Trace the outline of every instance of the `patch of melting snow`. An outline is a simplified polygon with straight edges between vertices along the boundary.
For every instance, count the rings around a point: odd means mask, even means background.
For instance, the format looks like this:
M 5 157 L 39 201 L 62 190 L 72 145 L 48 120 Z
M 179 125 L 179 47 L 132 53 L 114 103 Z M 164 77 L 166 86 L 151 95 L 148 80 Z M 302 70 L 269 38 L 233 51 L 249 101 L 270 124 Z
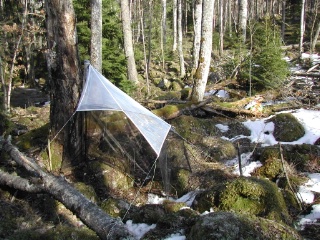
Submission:
M 143 223 L 133 223 L 132 220 L 128 220 L 126 223 L 126 226 L 129 231 L 138 239 L 139 239 L 146 233 L 152 229 L 154 229 L 156 226 L 156 224 L 152 224 L 150 225 Z
M 227 132 L 229 129 L 228 125 L 218 124 L 214 125 L 222 132 Z
M 250 162 L 250 159 L 252 155 L 252 152 L 248 152 L 250 153 L 242 153 L 241 156 L 241 160 L 242 172 L 243 176 L 251 176 L 251 173 L 257 168 L 262 166 L 262 163 L 259 161 L 254 161 Z M 240 171 L 239 167 L 238 158 L 235 158 L 226 162 L 226 165 L 229 166 L 233 167 L 234 169 L 233 173 L 237 175 L 240 175 Z

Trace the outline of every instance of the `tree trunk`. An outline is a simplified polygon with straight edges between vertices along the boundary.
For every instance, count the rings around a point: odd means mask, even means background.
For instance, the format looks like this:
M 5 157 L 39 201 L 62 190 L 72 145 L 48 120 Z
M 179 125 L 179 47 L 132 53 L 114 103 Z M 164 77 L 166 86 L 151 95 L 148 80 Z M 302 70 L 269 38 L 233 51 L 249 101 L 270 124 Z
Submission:
M 165 66 L 164 55 L 164 49 L 166 45 L 166 16 L 167 6 L 166 8 L 167 3 L 166 0 L 162 0 L 162 16 L 161 23 L 162 21 L 161 28 L 161 46 L 162 62 L 162 66 L 163 70 Z
M 26 179 L 6 173 L 0 170 L 0 184 L 4 184 L 19 190 L 30 192 L 45 192 L 51 195 L 63 204 L 86 224 L 91 229 L 96 232 L 101 239 L 134 239 L 125 227 L 122 222 L 111 217 L 107 214 L 95 204 L 75 189 L 66 181 L 62 178 L 58 177 L 46 172 L 32 159 L 27 157 L 22 153 L 8 141 L 1 141 L 1 147 L 21 166 L 28 170 L 33 176 L 37 176 L 38 180 L 33 184 Z
M 82 113 L 74 115 L 80 95 L 82 83 L 82 75 L 78 57 L 75 15 L 72 3 L 72 0 L 52 0 L 46 2 L 47 24 L 47 57 L 48 73 L 50 88 L 51 106 L 50 111 L 50 127 L 53 138 L 57 138 L 63 146 L 63 157 L 62 170 L 71 167 L 71 165 L 77 165 L 83 160 L 84 154 L 82 145 L 83 135 Z
M 223 2 L 225 1 L 221 0 L 220 1 L 219 18 L 219 53 L 221 57 L 223 55 L 224 41 L 224 28 L 223 23 L 224 25 L 223 16 L 224 13 L 223 12 L 224 7 L 223 9 Z
M 25 0 L 23 4 L 23 9 L 21 27 L 21 31 L 19 34 L 19 36 L 17 42 L 15 43 L 13 55 L 11 61 L 12 61 L 11 64 L 10 70 L 8 84 L 7 82 L 6 97 L 5 110 L 10 112 L 11 100 L 12 86 L 14 71 L 16 60 L 19 50 L 20 45 L 24 32 L 25 28 L 25 24 L 27 16 L 27 1 Z
M 301 11 L 300 28 L 300 35 L 299 48 L 300 58 L 303 52 L 303 42 L 304 38 L 305 24 L 305 0 L 301 0 L 302 2 L 301 7 Z
M 178 39 L 178 50 L 180 66 L 180 76 L 182 79 L 185 75 L 184 57 L 183 54 L 183 42 L 182 23 L 182 0 L 178 0 L 178 19 L 177 23 Z
M 209 72 L 210 64 L 211 60 L 212 42 L 212 25 L 214 5 L 214 0 L 203 0 L 202 28 L 201 33 L 201 39 L 202 39 L 201 43 L 199 60 L 199 64 L 196 72 L 194 78 L 194 86 L 192 92 L 191 100 L 194 102 L 199 102 L 203 100 L 206 85 Z
M 282 16 L 281 31 L 282 40 L 284 43 L 285 39 L 285 29 L 286 13 L 286 0 L 283 0 L 282 3 Z
M 198 66 L 200 49 L 201 41 L 201 28 L 202 8 L 202 0 L 195 0 L 194 7 L 194 30 L 193 49 L 193 59 L 192 74 L 194 74 Z
M 133 47 L 132 36 L 130 12 L 129 4 L 129 0 L 122 0 L 120 1 L 121 9 L 121 15 L 123 31 L 124 43 L 124 49 L 127 61 L 127 65 L 128 79 L 134 83 L 135 84 L 139 83 L 138 82 L 138 74 L 137 72 L 135 60 Z
M 102 0 L 91 0 L 91 44 L 90 61 L 93 67 L 95 67 L 101 74 L 102 72 Z
M 247 0 L 239 0 L 239 33 L 241 37 L 243 43 L 245 43 L 246 39 L 246 32 L 247 22 L 248 8 L 248 4 Z
M 320 31 L 320 21 L 318 21 L 315 33 L 313 37 L 313 39 L 311 43 L 310 52 L 313 53 L 315 49 L 316 45 L 317 42 L 319 37 Z
M 173 46 L 172 50 L 174 53 L 177 49 L 177 0 L 173 0 Z

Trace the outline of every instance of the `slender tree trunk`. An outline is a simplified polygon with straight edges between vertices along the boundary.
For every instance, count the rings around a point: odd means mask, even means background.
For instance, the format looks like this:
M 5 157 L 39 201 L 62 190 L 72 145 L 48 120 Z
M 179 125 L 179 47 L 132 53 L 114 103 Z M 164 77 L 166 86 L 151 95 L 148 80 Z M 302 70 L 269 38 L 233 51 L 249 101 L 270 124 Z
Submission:
M 202 28 L 201 32 L 201 36 L 202 42 L 201 40 L 200 54 L 199 59 L 200 59 L 197 70 L 194 77 L 194 85 L 191 98 L 192 102 L 198 102 L 203 100 L 210 67 L 212 47 L 212 30 L 213 22 L 214 0 L 203 0 Z
M 313 38 L 312 42 L 311 43 L 310 52 L 313 53 L 315 49 L 316 45 L 317 42 L 319 37 L 320 31 L 320 21 L 318 21 L 317 24 L 316 30 L 314 35 Z
M 223 2 L 225 1 L 221 0 L 220 0 L 219 21 L 219 53 L 221 57 L 223 55 L 224 37 L 224 28 L 223 13 L 224 15 L 223 8 L 224 10 L 223 6 Z
M 166 45 L 166 10 L 167 12 L 166 5 L 166 0 L 162 0 L 162 16 L 161 23 L 162 21 L 161 28 L 161 46 L 162 62 L 162 66 L 163 70 L 165 68 L 164 53 L 164 49 Z
M 147 91 L 148 97 L 150 94 L 149 77 L 149 72 L 148 67 L 147 56 L 146 47 L 145 38 L 144 21 L 143 22 L 144 16 L 144 12 L 142 8 L 141 7 L 141 2 L 139 1 L 138 5 L 138 9 L 140 13 L 140 17 L 141 33 L 143 49 L 144 60 L 145 66 L 145 74 L 147 87 Z
M 82 114 L 75 114 L 76 107 L 80 96 L 82 84 L 82 75 L 78 55 L 76 26 L 74 8 L 73 10 L 72 0 L 53 0 L 46 1 L 47 25 L 47 61 L 51 103 L 50 110 L 50 126 L 53 139 L 56 137 L 63 146 L 63 154 L 62 171 L 67 170 L 71 167 L 79 164 L 84 159 Z
M 286 13 L 286 0 L 283 0 L 282 3 L 282 16 L 281 31 L 282 40 L 284 43 L 285 39 L 285 29 Z
M 229 31 L 228 29 L 229 33 L 229 37 L 233 36 L 232 35 L 232 0 L 228 0 L 228 25 Z
M 137 85 L 138 81 L 138 75 L 136 67 L 135 59 L 134 55 L 131 25 L 130 11 L 129 4 L 129 0 L 122 0 L 120 1 L 121 9 L 121 14 L 123 31 L 124 39 L 124 49 L 127 61 L 127 65 L 128 71 L 127 69 L 128 75 L 128 79 Z
M 101 74 L 102 72 L 102 0 L 91 0 L 91 36 L 90 61 L 93 67 L 95 67 Z
M 152 23 L 153 15 L 152 17 L 153 9 L 153 4 L 152 0 L 149 0 L 149 21 L 148 38 L 148 55 L 147 68 L 148 76 L 150 71 L 151 55 L 151 43 L 152 33 L 152 29 L 153 21 Z
M 0 58 L 0 77 L 2 86 L 3 94 L 3 108 L 6 109 L 6 105 L 7 93 L 6 89 L 5 74 L 4 75 L 6 67 L 4 67 L 8 64 L 6 62 L 5 64 L 2 60 L 1 55 Z
M 177 1 L 179 0 L 173 0 L 173 46 L 172 50 L 174 53 L 177 49 L 177 21 L 178 23 L 177 16 Z
M 184 57 L 183 52 L 183 40 L 182 23 L 182 0 L 178 0 L 178 20 L 177 24 L 178 36 L 178 50 L 180 66 L 180 76 L 182 79 L 185 75 Z
M 11 101 L 12 85 L 16 59 L 18 54 L 20 45 L 24 32 L 25 24 L 27 16 L 27 0 L 24 0 L 23 6 L 24 5 L 22 16 L 21 29 L 21 30 L 20 34 L 16 43 L 15 44 L 14 50 L 12 58 L 12 62 L 11 64 L 9 76 L 7 85 L 6 94 L 7 98 L 6 99 L 5 109 L 6 111 L 10 111 Z
M 202 10 L 202 0 L 195 0 L 194 5 L 194 30 L 193 49 L 193 61 L 192 74 L 194 74 L 198 66 L 200 49 L 201 41 L 201 30 Z
M 299 48 L 300 58 L 303 52 L 303 42 L 304 38 L 305 24 L 305 0 L 301 0 L 301 12 L 300 29 L 300 35 Z

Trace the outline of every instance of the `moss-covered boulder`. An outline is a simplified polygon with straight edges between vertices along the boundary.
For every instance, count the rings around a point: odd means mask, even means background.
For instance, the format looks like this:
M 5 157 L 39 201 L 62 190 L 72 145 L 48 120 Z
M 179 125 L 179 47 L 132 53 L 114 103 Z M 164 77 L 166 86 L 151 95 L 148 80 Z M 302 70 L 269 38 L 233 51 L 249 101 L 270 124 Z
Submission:
M 200 143 L 207 152 L 206 151 L 207 156 L 210 156 L 210 158 L 206 158 L 206 161 L 212 162 L 228 160 L 235 158 L 237 154 L 237 151 L 235 147 L 232 142 L 223 139 L 219 137 L 209 136 L 211 137 L 203 137 Z
M 290 142 L 295 141 L 302 137 L 305 133 L 304 128 L 298 120 L 290 113 L 281 113 L 274 116 L 274 117 L 270 119 L 274 124 L 275 125 L 273 134 L 276 140 L 279 141 L 286 142 Z
M 232 211 L 244 214 L 248 214 L 263 217 L 268 219 L 286 223 L 287 224 L 291 224 L 292 220 L 289 214 L 282 194 L 276 184 L 266 179 L 260 179 L 252 177 L 247 178 L 241 177 L 232 181 L 227 184 L 225 189 L 221 192 L 219 201 L 218 208 L 225 211 Z
M 280 150 L 277 148 L 272 147 L 268 148 L 264 148 L 261 153 L 260 159 L 259 160 L 263 163 L 261 167 L 255 169 L 252 175 L 260 177 L 264 177 L 274 181 L 282 174 L 284 173 L 282 162 L 280 154 Z
M 245 239 L 250 240 L 262 239 L 266 240 L 283 239 L 301 239 L 301 238 L 294 229 L 286 225 L 280 224 L 276 222 L 267 220 L 262 218 L 254 217 L 250 217 L 229 212 L 213 212 L 199 217 L 195 224 L 192 227 L 190 232 L 187 236 L 187 239 L 200 239 L 223 240 L 232 240 Z

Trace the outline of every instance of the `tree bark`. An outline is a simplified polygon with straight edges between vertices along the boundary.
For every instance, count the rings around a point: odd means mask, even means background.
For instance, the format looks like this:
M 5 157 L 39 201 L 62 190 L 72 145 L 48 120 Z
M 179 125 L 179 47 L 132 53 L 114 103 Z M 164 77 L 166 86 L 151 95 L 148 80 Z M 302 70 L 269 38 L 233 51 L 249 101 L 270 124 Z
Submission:
M 78 55 L 76 26 L 74 8 L 73 10 L 72 0 L 53 0 L 46 1 L 47 25 L 47 61 L 51 103 L 50 112 L 50 125 L 52 136 L 56 137 L 63 146 L 63 159 L 62 170 L 71 167 L 71 165 L 76 165 L 83 160 L 84 156 L 83 145 L 83 133 L 82 114 L 78 114 L 74 115 L 82 87 L 82 75 Z
M 194 74 L 198 66 L 200 49 L 201 41 L 201 28 L 202 8 L 202 0 L 195 0 L 194 5 L 194 30 L 193 49 L 193 61 L 192 74 Z
M 174 53 L 177 49 L 177 1 L 179 0 L 173 0 L 173 20 L 172 18 L 173 24 L 173 46 L 172 50 Z
M 208 77 L 211 59 L 212 45 L 212 31 L 213 20 L 214 0 L 203 0 L 203 6 L 201 38 L 202 39 L 201 43 L 198 67 L 195 74 L 194 79 L 194 86 L 192 92 L 191 100 L 194 102 L 199 102 L 203 100 L 206 85 Z
M 127 65 L 128 79 L 134 83 L 135 84 L 139 83 L 138 82 L 138 74 L 137 72 L 135 60 L 133 46 L 132 37 L 131 22 L 130 13 L 129 0 L 122 0 L 120 1 L 121 9 L 121 15 L 123 31 L 124 43 L 124 49 L 127 61 Z
M 102 0 L 91 0 L 91 44 L 90 61 L 93 67 L 95 67 L 101 74 L 102 72 Z
M 134 238 L 125 227 L 123 223 L 120 221 L 111 217 L 96 205 L 75 189 L 66 181 L 63 178 L 57 177 L 45 171 L 32 159 L 27 157 L 22 153 L 8 141 L 1 140 L 0 143 L 1 148 L 9 154 L 18 164 L 26 169 L 37 178 L 37 183 L 33 184 L 26 179 L 17 176 L 13 176 L 0 170 L 0 183 L 4 184 L 19 190 L 30 192 L 45 192 L 51 195 L 63 204 L 86 224 L 91 229 L 96 232 L 101 239 L 134 239 Z
M 300 58 L 303 52 L 303 42 L 304 38 L 305 24 L 305 0 L 302 0 L 301 8 L 301 12 L 300 27 L 300 37 L 299 46 L 299 50 Z
M 180 76 L 182 79 L 185 75 L 184 57 L 183 52 L 183 42 L 182 23 L 182 0 L 178 0 L 178 17 L 177 22 L 178 40 L 178 49 L 180 68 Z
M 248 12 L 248 4 L 247 0 L 239 0 L 239 33 L 241 37 L 243 43 L 245 43 L 246 37 L 247 18 Z

